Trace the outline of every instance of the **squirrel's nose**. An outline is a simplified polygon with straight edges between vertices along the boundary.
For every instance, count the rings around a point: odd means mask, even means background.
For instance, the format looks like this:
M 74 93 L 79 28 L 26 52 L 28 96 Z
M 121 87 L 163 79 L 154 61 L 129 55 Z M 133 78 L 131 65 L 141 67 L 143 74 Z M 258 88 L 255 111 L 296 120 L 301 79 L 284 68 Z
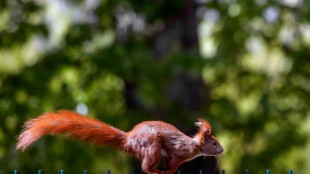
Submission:
M 221 146 L 216 149 L 217 153 L 222 153 L 224 150 L 222 146 Z

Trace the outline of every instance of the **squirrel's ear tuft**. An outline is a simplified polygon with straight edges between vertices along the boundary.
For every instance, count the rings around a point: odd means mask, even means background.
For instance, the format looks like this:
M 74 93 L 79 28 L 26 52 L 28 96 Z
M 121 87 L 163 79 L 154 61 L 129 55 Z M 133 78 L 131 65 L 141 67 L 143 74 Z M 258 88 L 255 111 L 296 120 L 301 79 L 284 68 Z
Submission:
M 199 122 L 196 122 L 195 125 L 200 127 L 200 131 L 201 131 L 203 132 L 205 136 L 210 136 L 212 132 L 212 130 L 211 126 L 209 122 L 203 119 L 199 118 L 199 120 L 198 118 Z
M 202 123 L 199 121 L 197 122 L 195 122 L 195 126 L 201 127 Z

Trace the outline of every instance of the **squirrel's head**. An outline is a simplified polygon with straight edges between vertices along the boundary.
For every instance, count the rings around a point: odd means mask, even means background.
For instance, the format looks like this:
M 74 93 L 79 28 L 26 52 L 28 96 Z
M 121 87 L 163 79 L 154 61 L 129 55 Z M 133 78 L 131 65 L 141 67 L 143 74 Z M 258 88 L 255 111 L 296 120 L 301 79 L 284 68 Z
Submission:
M 214 156 L 218 155 L 222 153 L 224 149 L 214 136 L 212 136 L 212 130 L 211 125 L 207 121 L 203 119 L 199 119 L 199 122 L 196 122 L 196 125 L 199 126 L 200 130 L 199 131 L 194 138 L 197 142 L 200 149 L 200 153 L 207 156 Z

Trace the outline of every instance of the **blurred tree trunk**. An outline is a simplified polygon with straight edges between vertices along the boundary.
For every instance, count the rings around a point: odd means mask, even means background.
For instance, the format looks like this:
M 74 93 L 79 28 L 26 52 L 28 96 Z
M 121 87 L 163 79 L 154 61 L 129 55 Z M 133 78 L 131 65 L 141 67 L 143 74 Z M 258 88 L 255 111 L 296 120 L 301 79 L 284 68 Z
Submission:
M 198 22 L 196 16 L 196 10 L 197 6 L 194 0 L 187 0 L 183 9 L 179 11 L 175 11 L 175 16 L 171 17 L 164 22 L 165 24 L 163 29 L 154 36 L 151 41 L 155 59 L 161 60 L 165 58 L 165 56 L 172 52 L 175 46 L 181 47 L 182 51 L 188 54 L 188 59 L 196 58 L 190 54 L 198 50 L 198 39 L 197 26 Z M 195 76 L 184 71 L 177 67 L 175 67 L 176 70 L 173 75 L 173 81 L 166 89 L 166 91 L 171 100 L 175 101 L 185 108 L 189 111 L 200 112 L 201 107 L 205 106 L 206 98 L 207 94 L 205 93 L 206 89 L 201 76 Z M 217 161 L 215 157 L 203 157 L 187 162 L 180 167 L 181 173 L 192 173 L 202 168 L 203 173 L 214 174 L 218 174 L 219 172 L 217 168 Z M 128 109 L 135 110 L 139 107 L 139 101 L 135 98 L 134 91 L 137 86 L 127 81 L 126 86 L 126 93 L 125 95 Z
M 180 45 L 183 51 L 189 55 L 187 59 L 196 58 L 198 57 L 191 57 L 191 52 L 198 51 L 198 39 L 197 26 L 198 22 L 196 16 L 196 10 L 197 6 L 194 0 L 188 0 L 183 10 L 178 14 L 177 13 L 173 20 L 167 20 L 170 22 L 166 22 L 164 29 L 154 37 L 153 42 L 153 48 L 154 54 L 157 59 L 162 59 L 171 52 L 175 44 Z M 172 84 L 167 87 L 167 91 L 169 96 L 173 100 L 177 101 L 189 111 L 199 111 L 204 104 L 206 97 L 205 91 L 206 88 L 202 80 L 202 76 L 196 76 L 192 75 L 187 72 L 179 70 L 174 74 L 174 79 Z M 180 166 L 181 173 L 192 173 L 198 169 L 202 169 L 203 173 L 214 174 L 218 174 L 219 172 L 217 168 L 217 161 L 215 157 L 201 157 L 194 160 L 187 162 Z
M 193 59 L 198 57 L 191 56 L 194 52 L 198 50 L 198 42 L 197 25 L 198 23 L 196 17 L 196 5 L 194 0 L 188 0 L 185 4 L 184 8 L 180 11 L 176 12 L 176 15 L 171 19 L 165 20 L 165 26 L 153 39 L 153 51 L 156 58 L 160 60 L 165 58 L 165 56 L 173 51 L 174 47 L 179 46 L 184 53 L 188 54 L 188 59 Z M 179 103 L 189 111 L 199 111 L 207 95 L 203 92 L 205 87 L 204 86 L 201 76 L 195 76 L 186 72 L 182 70 L 178 67 L 174 67 L 174 79 L 172 83 L 167 87 L 167 92 L 169 97 L 173 100 Z

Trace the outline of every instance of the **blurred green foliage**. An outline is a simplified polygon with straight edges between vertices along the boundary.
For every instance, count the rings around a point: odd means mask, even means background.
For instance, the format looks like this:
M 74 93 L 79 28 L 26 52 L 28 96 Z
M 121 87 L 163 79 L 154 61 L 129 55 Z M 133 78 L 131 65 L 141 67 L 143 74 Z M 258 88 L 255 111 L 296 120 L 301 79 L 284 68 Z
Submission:
M 16 137 L 22 129 L 23 122 L 47 111 L 55 111 L 61 109 L 76 110 L 77 104 L 84 103 L 88 108 L 88 115 L 127 131 L 142 120 L 163 120 L 172 123 L 187 133 L 195 130 L 193 123 L 197 117 L 203 117 L 210 121 L 214 128 L 216 136 L 223 145 L 225 152 L 219 157 L 220 167 L 226 169 L 231 173 L 237 173 L 247 168 L 252 173 L 263 173 L 266 168 L 285 173 L 291 167 L 296 173 L 305 174 L 310 172 L 310 108 L 310 63 L 309 59 L 310 33 L 310 1 L 294 0 L 279 0 L 275 1 L 257 0 L 182 0 L 160 1 L 86 0 L 74 1 L 11 0 L 0 2 L 0 174 L 18 169 L 23 173 L 31 173 L 40 168 L 53 174 L 63 168 L 69 173 L 77 173 L 87 169 L 93 173 L 103 173 L 108 169 L 112 169 L 113 173 L 127 173 L 133 166 L 132 158 L 109 147 L 100 148 L 69 139 L 64 136 L 52 137 L 48 136 L 41 139 L 23 153 L 15 149 Z M 184 23 L 177 21 L 189 13 L 194 13 L 195 22 L 190 19 Z M 195 34 L 179 39 L 187 26 Z M 189 25 L 197 25 L 197 32 Z M 197 34 L 197 40 L 191 41 Z

